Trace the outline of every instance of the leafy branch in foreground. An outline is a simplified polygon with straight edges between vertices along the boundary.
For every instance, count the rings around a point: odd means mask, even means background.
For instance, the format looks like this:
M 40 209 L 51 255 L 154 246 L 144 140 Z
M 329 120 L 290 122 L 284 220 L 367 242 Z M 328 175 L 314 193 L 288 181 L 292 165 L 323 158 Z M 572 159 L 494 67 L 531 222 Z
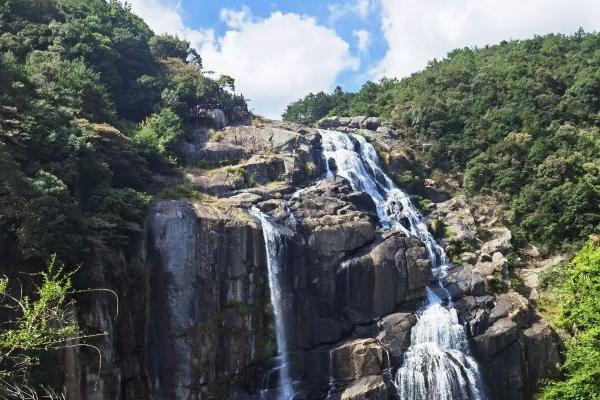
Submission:
M 31 296 L 20 294 L 13 294 L 15 284 L 5 277 L 0 278 L 0 305 L 3 313 L 9 317 L 0 324 L 0 398 L 37 398 L 31 396 L 37 391 L 29 386 L 28 377 L 32 368 L 39 364 L 39 353 L 77 345 L 78 340 L 91 337 L 80 330 L 74 316 L 74 300 L 70 299 L 73 272 L 66 272 L 64 266 L 57 265 L 52 255 L 45 270 L 40 273 L 42 283 L 35 287 Z M 40 388 L 46 398 L 52 391 L 47 388 Z

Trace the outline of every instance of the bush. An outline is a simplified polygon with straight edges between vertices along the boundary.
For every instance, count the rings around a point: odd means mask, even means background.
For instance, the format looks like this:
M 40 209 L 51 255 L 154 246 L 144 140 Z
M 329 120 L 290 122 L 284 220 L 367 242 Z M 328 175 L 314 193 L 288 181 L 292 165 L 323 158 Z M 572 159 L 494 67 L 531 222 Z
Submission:
M 134 137 L 136 141 L 146 148 L 163 156 L 172 155 L 173 146 L 183 133 L 182 122 L 178 115 L 169 108 L 163 108 L 161 111 L 152 115 L 144 121 L 136 132 Z

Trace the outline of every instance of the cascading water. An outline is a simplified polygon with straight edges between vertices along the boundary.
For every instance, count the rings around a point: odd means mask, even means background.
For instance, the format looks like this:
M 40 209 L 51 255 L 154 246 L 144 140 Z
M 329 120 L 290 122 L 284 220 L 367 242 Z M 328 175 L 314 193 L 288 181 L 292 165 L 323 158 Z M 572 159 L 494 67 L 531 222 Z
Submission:
M 268 276 L 271 303 L 274 311 L 274 315 L 276 334 L 277 350 L 279 354 L 279 359 L 280 393 L 278 398 L 287 400 L 293 398 L 293 391 L 289 374 L 289 359 L 287 349 L 285 322 L 285 317 L 283 311 L 283 297 L 281 283 L 281 276 L 283 269 L 283 259 L 284 243 L 277 227 L 271 219 L 257 208 L 253 207 L 248 211 L 251 215 L 260 220 L 262 228 L 267 258 Z
M 485 396 L 481 379 L 477 364 L 469 354 L 467 337 L 464 327 L 459 323 L 456 310 L 452 307 L 451 298 L 440 282 L 448 267 L 446 254 L 429 232 L 421 216 L 405 193 L 400 190 L 382 170 L 374 147 L 360 135 L 350 135 L 333 131 L 321 130 L 323 152 L 329 176 L 339 175 L 349 180 L 354 190 L 367 192 L 375 202 L 382 226 L 387 229 L 398 229 L 411 236 L 419 238 L 427 248 L 432 267 L 447 304 L 435 293 L 432 287 L 427 287 L 427 302 L 419 313 L 418 320 L 411 333 L 411 345 L 405 354 L 402 365 L 396 373 L 395 382 L 398 394 L 401 399 L 419 400 L 484 400 Z M 335 171 L 330 164 L 330 158 L 335 161 Z

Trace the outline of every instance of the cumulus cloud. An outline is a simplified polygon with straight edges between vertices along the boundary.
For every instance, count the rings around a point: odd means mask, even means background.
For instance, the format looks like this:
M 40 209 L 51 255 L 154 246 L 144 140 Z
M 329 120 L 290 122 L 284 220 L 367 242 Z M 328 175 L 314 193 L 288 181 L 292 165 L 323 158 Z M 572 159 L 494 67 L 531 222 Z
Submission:
M 319 25 L 315 18 L 291 13 L 275 12 L 265 19 L 255 19 L 247 5 L 239 9 L 222 8 L 219 17 L 229 29 L 223 36 L 216 36 L 213 29 L 192 29 L 184 23 L 178 0 L 129 0 L 133 11 L 145 20 L 156 33 L 171 33 L 187 40 L 200 51 L 204 67 L 219 74 L 231 75 L 236 81 L 236 89 L 252 100 L 249 105 L 254 111 L 268 117 L 279 118 L 286 105 L 312 91 L 331 91 L 335 86 L 337 76 L 343 71 L 359 69 L 359 61 L 351 54 L 349 45 L 334 30 Z M 367 13 L 371 0 L 358 0 L 352 5 L 359 14 Z
M 173 34 L 188 41 L 195 47 L 199 47 L 202 43 L 214 40 L 214 33 L 212 29 L 192 29 L 185 25 L 177 2 L 170 0 L 129 0 L 128 3 L 131 4 L 132 11 L 143 19 L 156 34 L 168 33 Z
M 389 76 L 402 77 L 423 68 L 434 58 L 443 58 L 449 50 L 467 46 L 480 46 L 496 43 L 502 40 L 527 38 L 534 35 L 556 32 L 573 33 L 581 26 L 588 30 L 596 29 L 600 24 L 600 8 L 595 1 L 583 0 L 508 0 L 501 2 L 494 0 L 379 0 L 381 4 L 382 20 L 382 30 L 389 47 L 387 54 L 372 71 L 373 77 Z
M 371 33 L 365 30 L 354 30 L 352 35 L 356 38 L 357 42 L 357 47 L 361 53 L 367 50 L 371 42 Z
M 355 0 L 351 2 L 337 3 L 329 4 L 327 8 L 330 14 L 330 23 L 334 23 L 338 20 L 350 15 L 354 15 L 358 16 L 362 18 L 366 18 L 369 14 L 371 10 L 372 5 L 370 0 Z
M 272 118 L 279 118 L 286 105 L 312 91 L 332 90 L 339 73 L 345 70 L 358 68 L 358 61 L 351 55 L 348 44 L 332 30 L 322 26 L 313 18 L 292 13 L 275 12 L 265 19 L 254 19 L 245 14 L 241 19 L 229 10 L 221 13 L 232 29 L 214 41 L 205 43 L 200 49 L 205 67 L 216 72 L 233 76 L 236 80 L 236 88 L 252 100 L 250 106 L 257 112 Z

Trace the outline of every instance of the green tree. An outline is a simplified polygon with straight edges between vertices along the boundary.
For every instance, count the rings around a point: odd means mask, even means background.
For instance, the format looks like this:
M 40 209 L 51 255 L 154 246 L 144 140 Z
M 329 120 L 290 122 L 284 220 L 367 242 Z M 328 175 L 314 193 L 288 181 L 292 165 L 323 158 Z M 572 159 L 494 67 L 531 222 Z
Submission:
M 110 121 L 115 119 L 114 107 L 111 102 L 108 94 L 102 83 L 99 75 L 88 68 L 82 60 L 67 61 L 61 59 L 56 53 L 33 51 L 28 58 L 26 66 L 29 78 L 36 86 L 40 101 L 45 101 L 51 106 L 59 109 L 72 116 L 85 118 L 94 121 Z
M 190 52 L 191 54 L 189 41 L 182 40 L 175 36 L 167 34 L 163 34 L 161 35 L 156 35 L 151 38 L 148 43 L 152 56 L 158 59 L 171 58 L 178 58 L 185 62 Z

